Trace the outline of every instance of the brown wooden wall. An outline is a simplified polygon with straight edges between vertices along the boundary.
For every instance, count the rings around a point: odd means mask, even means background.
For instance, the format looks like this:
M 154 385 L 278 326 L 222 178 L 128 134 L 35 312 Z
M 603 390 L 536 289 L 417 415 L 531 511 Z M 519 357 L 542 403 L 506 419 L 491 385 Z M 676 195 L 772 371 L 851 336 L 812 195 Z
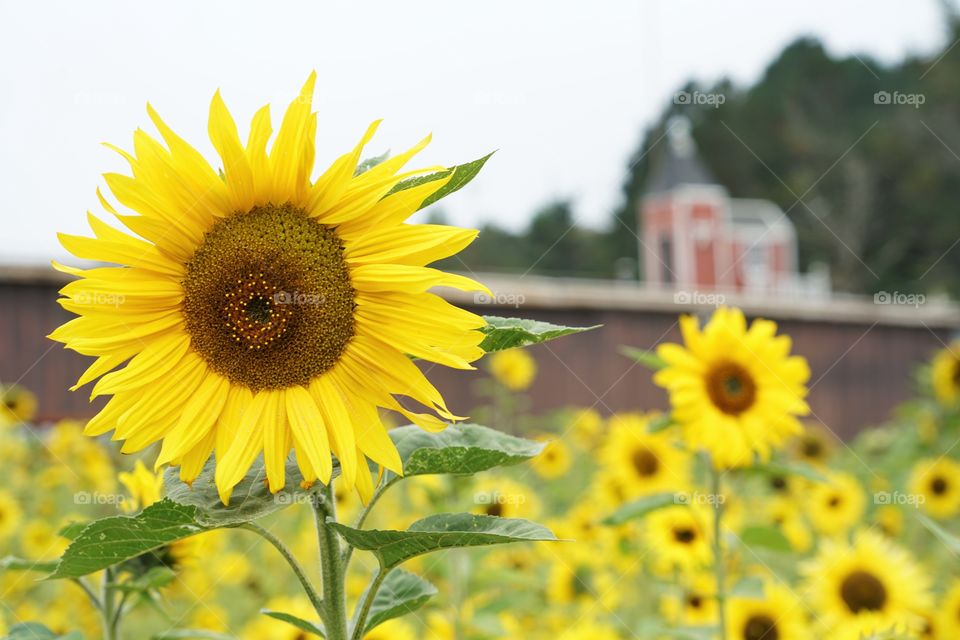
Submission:
M 833 322 L 803 319 L 780 320 L 782 330 L 794 337 L 795 351 L 808 357 L 813 373 L 810 401 L 814 414 L 839 434 L 850 435 L 861 427 L 883 421 L 896 404 L 910 397 L 912 368 L 950 339 L 950 327 L 922 322 L 912 326 L 843 321 Z M 538 308 L 528 305 L 517 309 L 473 308 L 478 313 L 525 316 L 565 325 L 605 325 L 601 329 L 531 348 L 541 371 L 530 392 L 533 409 L 537 412 L 569 405 L 594 406 L 604 414 L 625 410 L 665 408 L 665 393 L 651 384 L 649 372 L 618 353 L 620 345 L 648 348 L 662 341 L 677 341 L 676 310 Z M 82 372 L 88 359 L 66 350 L 44 337 L 70 316 L 55 303 L 58 282 L 0 282 L 0 382 L 18 381 L 39 395 L 41 418 L 90 417 L 102 403 L 88 403 L 89 386 L 74 393 L 67 390 Z M 464 415 L 477 405 L 472 382 L 486 373 L 451 371 L 438 366 L 431 369 L 429 376 L 446 396 L 451 409 Z

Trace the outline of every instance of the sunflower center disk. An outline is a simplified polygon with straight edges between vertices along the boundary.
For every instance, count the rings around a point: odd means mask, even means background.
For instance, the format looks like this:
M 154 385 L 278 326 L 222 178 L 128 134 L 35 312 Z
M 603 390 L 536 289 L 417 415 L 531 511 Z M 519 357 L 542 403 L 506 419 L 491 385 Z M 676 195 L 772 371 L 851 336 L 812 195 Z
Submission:
M 864 571 L 854 571 L 844 579 L 841 585 L 841 597 L 851 612 L 856 614 L 862 611 L 878 611 L 882 609 L 887 599 L 887 592 L 883 583 L 875 576 Z
M 759 615 L 750 617 L 743 628 L 743 636 L 744 640 L 778 640 L 779 636 L 775 621 L 767 615 Z
M 946 493 L 948 488 L 948 483 L 943 477 L 937 477 L 933 479 L 930 485 L 931 491 L 936 495 L 942 495 Z
M 193 348 L 218 373 L 255 391 L 305 384 L 335 365 L 354 333 L 355 296 L 343 254 L 343 244 L 332 229 L 309 218 L 304 211 L 290 205 L 265 205 L 221 219 L 209 230 L 187 266 L 184 282 L 183 314 Z
M 631 460 L 634 468 L 638 475 L 642 477 L 647 477 L 654 476 L 657 472 L 659 468 L 659 460 L 654 453 L 647 449 L 638 449 L 632 455 Z
M 696 538 L 696 533 L 693 529 L 687 528 L 676 528 L 673 533 L 676 541 L 683 544 L 691 544 Z
M 756 383 L 747 370 L 740 365 L 732 362 L 720 362 L 712 367 L 706 377 L 706 389 L 713 404 L 722 412 L 732 415 L 738 415 L 749 409 L 754 403 L 756 396 Z

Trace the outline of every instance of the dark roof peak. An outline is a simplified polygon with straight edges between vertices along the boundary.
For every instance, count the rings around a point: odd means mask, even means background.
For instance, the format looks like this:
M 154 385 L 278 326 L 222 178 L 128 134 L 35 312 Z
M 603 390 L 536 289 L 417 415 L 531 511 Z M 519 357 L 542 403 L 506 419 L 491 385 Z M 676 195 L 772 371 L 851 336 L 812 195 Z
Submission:
M 681 185 L 694 184 L 717 185 L 717 181 L 700 159 L 691 133 L 692 125 L 689 119 L 683 116 L 673 116 L 667 121 L 666 142 L 654 159 L 650 176 L 645 192 L 649 194 L 668 192 Z

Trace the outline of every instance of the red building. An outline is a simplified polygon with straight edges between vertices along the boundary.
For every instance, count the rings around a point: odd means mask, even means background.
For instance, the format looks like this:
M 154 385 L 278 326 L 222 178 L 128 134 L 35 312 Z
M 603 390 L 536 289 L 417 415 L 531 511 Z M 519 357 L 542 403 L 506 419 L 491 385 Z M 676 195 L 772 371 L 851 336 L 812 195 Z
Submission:
M 655 159 L 650 180 L 639 210 L 641 235 L 640 248 L 646 281 L 652 285 L 675 289 L 679 292 L 733 292 L 762 295 L 807 294 L 825 294 L 829 292 L 829 277 L 825 268 L 818 268 L 809 274 L 800 274 L 797 265 L 797 242 L 795 228 L 783 211 L 773 202 L 756 199 L 731 198 L 725 188 L 718 184 L 698 157 L 690 131 L 690 122 L 684 118 L 674 118 L 669 125 L 667 140 L 659 156 Z

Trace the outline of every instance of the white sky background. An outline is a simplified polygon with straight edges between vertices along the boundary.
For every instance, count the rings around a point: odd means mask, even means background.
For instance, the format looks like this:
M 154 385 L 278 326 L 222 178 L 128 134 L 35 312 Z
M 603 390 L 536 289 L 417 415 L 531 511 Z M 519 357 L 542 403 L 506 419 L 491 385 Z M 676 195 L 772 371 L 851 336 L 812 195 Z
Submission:
M 258 106 L 271 102 L 275 125 L 311 69 L 318 70 L 318 160 L 326 163 L 353 145 L 371 119 L 387 119 L 369 148 L 370 155 L 404 149 L 432 130 L 435 142 L 419 157 L 424 164 L 456 164 L 499 149 L 477 180 L 442 204 L 454 223 L 475 224 L 490 220 L 517 230 L 539 206 L 557 197 L 573 197 L 579 221 L 598 227 L 619 200 L 626 162 L 642 132 L 688 78 L 710 81 L 725 75 L 742 84 L 754 80 L 782 47 L 801 35 L 817 35 L 834 54 L 856 53 L 891 62 L 910 52 L 929 52 L 944 43 L 943 18 L 936 0 L 869 1 L 671 0 L 636 2 L 489 1 L 485 2 L 183 2 L 53 2 L 0 0 L 0 263 L 42 263 L 65 254 L 55 240 L 57 230 L 88 235 L 84 212 L 98 209 L 95 191 L 106 171 L 128 172 L 125 163 L 98 143 L 107 140 L 129 149 L 136 126 L 153 132 L 144 108 L 148 99 L 172 127 L 214 161 L 206 130 L 207 109 L 214 90 L 220 87 L 245 136 L 250 117 Z

